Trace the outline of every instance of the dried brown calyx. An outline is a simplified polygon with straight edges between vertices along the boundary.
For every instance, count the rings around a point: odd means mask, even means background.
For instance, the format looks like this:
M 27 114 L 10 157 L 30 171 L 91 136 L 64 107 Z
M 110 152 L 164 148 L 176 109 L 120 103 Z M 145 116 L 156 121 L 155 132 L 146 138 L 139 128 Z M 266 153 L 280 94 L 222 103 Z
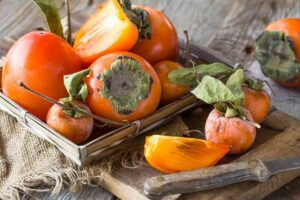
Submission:
M 135 111 L 140 101 L 145 98 L 149 96 L 151 89 L 152 79 L 150 75 L 143 70 L 139 62 L 130 57 L 124 56 L 119 56 L 111 65 L 111 69 L 107 70 L 97 78 L 103 82 L 103 88 L 100 92 L 100 95 L 105 98 L 110 100 L 111 104 L 118 113 L 121 114 L 127 115 Z

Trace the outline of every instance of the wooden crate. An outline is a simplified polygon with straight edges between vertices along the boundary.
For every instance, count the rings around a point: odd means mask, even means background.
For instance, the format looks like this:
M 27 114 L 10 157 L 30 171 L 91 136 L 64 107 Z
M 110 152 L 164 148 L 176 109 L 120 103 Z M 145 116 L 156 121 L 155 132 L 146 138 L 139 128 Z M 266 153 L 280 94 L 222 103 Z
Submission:
M 55 145 L 63 153 L 79 165 L 85 162 L 91 161 L 114 151 L 119 144 L 126 140 L 149 131 L 164 124 L 172 119 L 176 116 L 188 110 L 198 106 L 203 103 L 190 94 L 170 104 L 160 108 L 154 113 L 140 120 L 128 124 L 122 127 L 104 134 L 100 134 L 96 128 L 93 133 L 91 139 L 84 143 L 79 145 L 77 145 L 65 138 L 48 126 L 43 122 L 20 106 L 2 93 L 0 93 L 0 109 L 5 111 L 20 121 L 29 131 Z M 214 52 L 212 52 L 205 48 L 191 45 L 191 56 L 196 63 L 206 62 L 204 63 L 221 62 L 233 67 L 231 63 L 224 58 L 216 56 Z M 181 50 L 183 47 L 185 42 L 181 41 Z

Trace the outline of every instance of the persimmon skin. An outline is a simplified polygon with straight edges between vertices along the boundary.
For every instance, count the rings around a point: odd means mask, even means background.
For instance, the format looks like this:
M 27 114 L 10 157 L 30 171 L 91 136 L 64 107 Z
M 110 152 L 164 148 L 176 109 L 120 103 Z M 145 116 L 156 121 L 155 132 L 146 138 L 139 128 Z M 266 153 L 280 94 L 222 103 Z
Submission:
M 80 29 L 76 36 L 74 44 L 74 48 L 83 62 L 89 64 L 90 64 L 97 59 L 102 56 L 106 54 L 118 51 L 128 51 L 133 48 L 136 43 L 138 39 L 138 29 L 135 24 L 131 22 L 129 18 L 128 18 L 117 0 L 109 0 L 105 3 L 100 5 L 98 9 L 85 23 Z
M 93 128 L 93 117 L 91 116 L 85 116 L 81 118 L 74 118 L 68 115 L 63 112 L 63 108 L 61 106 L 54 104 L 49 110 L 47 114 L 46 123 L 52 128 L 63 136 L 76 144 L 80 144 L 84 142 L 88 139 L 92 132 Z M 76 105 L 85 110 L 89 113 L 91 113 L 91 112 L 87 105 L 78 101 L 74 101 Z
M 129 52 L 117 52 L 108 54 L 98 59 L 90 66 L 91 70 L 90 76 L 86 78 L 85 82 L 88 86 L 89 94 L 86 101 L 92 112 L 98 116 L 118 121 L 127 121 L 131 122 L 142 118 L 154 112 L 157 108 L 159 104 L 161 95 L 161 88 L 160 81 L 155 71 L 151 65 L 143 58 L 139 56 Z M 111 69 L 111 65 L 119 56 L 125 56 L 133 59 L 139 62 L 143 70 L 151 76 L 152 80 L 151 91 L 148 96 L 140 101 L 136 109 L 133 113 L 127 114 L 121 114 L 116 111 L 109 100 L 99 95 L 99 91 L 103 89 L 102 81 L 98 80 L 97 77 L 98 76 L 107 70 Z
M 157 73 L 161 83 L 162 92 L 161 99 L 160 103 L 163 105 L 169 104 L 170 103 L 189 93 L 189 88 L 187 87 L 177 85 L 169 81 L 168 76 L 171 71 L 182 68 L 182 65 L 178 63 L 171 61 L 166 60 L 158 63 L 154 66 L 154 68 Z
M 205 128 L 205 136 L 207 140 L 213 142 L 217 144 L 225 144 L 230 145 L 230 149 L 229 154 L 238 154 L 243 153 L 249 149 L 254 142 L 256 135 L 256 129 L 253 125 L 248 122 L 236 117 L 237 118 L 227 118 L 221 115 L 223 114 L 214 108 L 209 115 L 206 121 Z M 246 115 L 249 120 L 254 121 L 249 111 L 245 110 Z
M 137 42 L 133 49 L 131 51 L 134 53 L 139 55 L 144 58 L 153 65 L 159 62 L 159 61 L 168 60 L 176 61 L 179 56 L 179 42 L 176 30 L 173 25 L 167 17 L 161 12 L 155 9 L 148 7 L 140 5 L 134 5 L 133 7 L 141 8 L 147 11 L 149 14 L 152 31 L 151 39 L 143 39 Z
M 199 139 L 191 138 L 168 136 L 157 135 L 147 136 L 146 139 L 144 149 L 144 155 L 148 163 L 154 168 L 164 173 L 172 173 L 184 171 L 194 170 L 200 168 L 207 167 L 215 165 L 218 161 L 226 155 L 229 150 L 229 145 L 217 144 L 211 142 Z
M 289 36 L 289 37 L 292 41 L 294 46 L 296 58 L 298 63 L 300 62 L 300 19 L 298 18 L 286 18 L 270 23 L 265 29 L 265 31 L 279 31 L 284 33 Z M 274 80 L 274 81 L 283 86 L 288 87 L 295 87 L 300 86 L 300 78 L 299 76 L 296 80 L 288 82 L 283 82 L 278 80 Z
M 46 32 L 39 31 L 29 33 L 18 40 L 9 51 L 5 60 L 2 76 L 2 85 L 3 93 L 24 108 L 39 118 L 44 121 L 46 118 L 47 113 L 52 104 L 32 94 L 18 85 L 22 81 L 30 88 L 53 99 L 57 100 L 68 95 L 63 82 L 63 76 L 65 75 L 74 73 L 81 70 L 81 62 L 75 52 L 69 44 L 57 35 Z
M 269 95 L 264 90 L 260 91 L 252 89 L 248 87 L 243 87 L 244 95 L 245 93 L 244 102 L 244 106 L 251 114 L 253 118 L 256 123 L 260 123 L 264 121 L 268 115 L 269 112 L 271 107 L 271 99 Z

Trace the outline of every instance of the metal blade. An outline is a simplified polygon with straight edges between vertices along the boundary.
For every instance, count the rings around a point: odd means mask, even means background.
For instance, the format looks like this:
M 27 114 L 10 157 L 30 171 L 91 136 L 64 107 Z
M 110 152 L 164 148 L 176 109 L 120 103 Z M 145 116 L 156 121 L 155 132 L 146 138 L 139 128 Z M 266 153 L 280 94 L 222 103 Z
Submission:
M 297 157 L 293 157 L 286 159 L 281 159 L 269 161 L 264 161 L 265 166 L 267 167 L 271 174 L 272 175 L 276 174 L 276 173 L 288 171 L 298 169 L 300 169 L 300 158 L 299 156 Z

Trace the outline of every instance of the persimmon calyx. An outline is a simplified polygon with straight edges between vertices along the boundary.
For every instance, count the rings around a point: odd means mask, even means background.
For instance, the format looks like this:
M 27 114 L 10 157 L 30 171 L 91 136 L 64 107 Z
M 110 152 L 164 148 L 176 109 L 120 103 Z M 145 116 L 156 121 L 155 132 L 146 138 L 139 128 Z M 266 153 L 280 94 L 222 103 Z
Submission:
M 125 56 L 119 56 L 111 65 L 111 69 L 107 70 L 99 76 L 97 78 L 102 81 L 103 87 L 101 91 L 99 92 L 100 96 L 109 100 L 116 111 L 120 114 L 128 115 L 136 110 L 138 105 L 141 100 L 149 96 L 151 91 L 152 79 L 150 75 L 143 70 L 139 62 L 132 58 Z
M 69 98 L 63 98 L 59 100 L 64 105 L 63 110 L 64 113 L 69 116 L 76 119 L 79 119 L 83 117 L 91 116 L 91 113 L 90 113 L 86 110 L 82 108 L 77 105 L 68 97 Z
M 266 31 L 258 38 L 256 48 L 256 54 L 255 56 L 261 66 L 262 72 L 267 76 L 275 80 L 286 82 L 292 81 L 298 78 L 300 74 L 300 66 L 297 62 L 295 52 L 294 45 L 291 39 L 285 33 L 278 31 Z
M 263 90 L 264 85 L 264 81 L 258 79 L 246 78 L 245 81 L 245 86 L 250 88 L 254 90 L 261 91 Z
M 133 23 L 137 26 L 139 33 L 139 39 L 151 39 L 152 31 L 151 25 L 150 23 L 149 14 L 146 10 L 139 8 L 132 8 L 131 1 L 129 0 L 119 0 L 119 2 L 125 13 L 132 23 Z

